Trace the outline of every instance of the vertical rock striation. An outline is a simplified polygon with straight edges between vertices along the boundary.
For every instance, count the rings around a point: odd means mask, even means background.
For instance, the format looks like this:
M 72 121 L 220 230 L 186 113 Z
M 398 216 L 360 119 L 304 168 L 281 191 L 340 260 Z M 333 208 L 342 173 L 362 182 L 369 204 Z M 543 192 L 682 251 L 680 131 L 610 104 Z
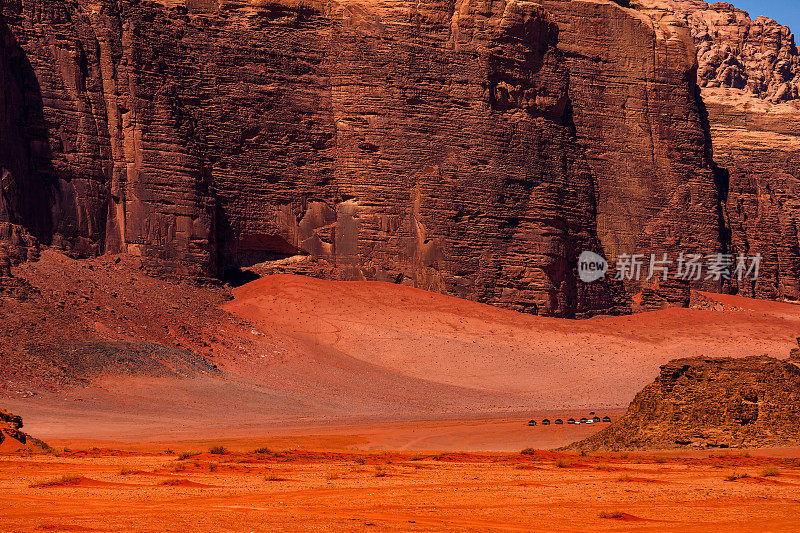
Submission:
M 527 312 L 561 316 L 581 316 L 628 309 L 631 295 L 645 289 L 647 306 L 688 301 L 688 288 L 673 283 L 619 287 L 610 281 L 586 285 L 577 280 L 575 264 L 582 249 L 601 252 L 613 262 L 620 253 L 716 253 L 728 249 L 724 208 L 696 76 L 695 50 L 687 27 L 667 11 L 600 0 L 372 2 L 156 2 L 136 0 L 14 0 L 3 2 L 1 68 L 5 100 L 0 161 L 16 191 L 6 218 L 40 240 L 78 256 L 121 251 L 141 255 L 146 266 L 158 274 L 209 278 L 258 263 L 282 260 L 294 270 L 336 279 L 370 279 L 404 283 Z
M 725 232 L 730 251 L 736 254 L 761 255 L 763 259 L 759 279 L 755 282 L 734 280 L 729 289 L 744 295 L 762 298 L 800 301 L 800 237 L 797 230 L 800 214 L 796 199 L 800 190 L 800 95 L 800 55 L 790 28 L 764 16 L 753 19 L 745 12 L 726 2 L 710 4 L 697 0 L 647 0 L 653 9 L 665 9 L 689 26 L 697 49 L 698 81 L 708 114 L 720 189 L 725 199 Z

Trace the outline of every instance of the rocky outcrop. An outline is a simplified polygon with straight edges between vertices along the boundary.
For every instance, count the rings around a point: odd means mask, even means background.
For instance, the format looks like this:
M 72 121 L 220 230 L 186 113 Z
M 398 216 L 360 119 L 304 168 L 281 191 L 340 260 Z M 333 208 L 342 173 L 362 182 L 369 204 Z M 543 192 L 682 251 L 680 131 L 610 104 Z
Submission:
M 708 3 L 697 0 L 643 0 L 655 6 L 665 6 L 690 28 L 697 47 L 698 69 L 698 83 L 703 88 L 729 88 L 741 90 L 746 94 L 775 103 L 783 102 L 800 98 L 800 58 L 791 29 L 768 17 L 760 16 L 753 20 L 748 13 L 725 2 Z
M 7 412 L 0 408 L 0 450 L 7 451 L 14 451 L 18 449 L 35 448 L 46 449 L 47 445 L 43 442 L 28 435 L 20 430 L 23 426 L 23 422 L 21 417 Z
M 25 299 L 34 292 L 31 286 L 23 280 L 13 276 L 11 269 L 12 265 L 12 260 L 16 257 L 9 252 L 9 246 L 0 240 L 0 298 L 5 297 L 11 297 L 17 299 Z M 0 299 L 0 306 L 2 301 Z
M 749 447 L 787 445 L 797 445 L 800 439 L 800 364 L 767 357 L 730 358 L 718 359 L 698 357 L 675 360 L 661 367 L 660 376 L 635 397 L 624 416 L 611 426 L 583 441 L 571 445 L 569 449 L 604 450 L 675 448 L 682 447 Z

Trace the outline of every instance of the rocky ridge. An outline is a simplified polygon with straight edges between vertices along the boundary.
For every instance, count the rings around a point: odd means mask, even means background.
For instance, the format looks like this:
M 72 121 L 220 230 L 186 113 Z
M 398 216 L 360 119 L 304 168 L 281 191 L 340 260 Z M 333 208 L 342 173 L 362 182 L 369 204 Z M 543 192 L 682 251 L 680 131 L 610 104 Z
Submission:
M 675 360 L 661 367 L 660 375 L 634 398 L 625 415 L 611 426 L 583 441 L 570 445 L 570 449 L 600 450 L 649 449 L 688 447 L 705 448 L 709 447 L 726 448 L 796 445 L 800 442 L 800 366 L 798 362 L 758 356 L 740 359 L 726 358 L 719 359 L 700 357 Z
M 800 57 L 791 28 L 765 16 L 752 19 L 748 13 L 727 2 L 708 3 L 698 0 L 645 0 L 642 5 L 665 8 L 690 28 L 692 36 L 697 48 L 698 74 L 698 84 L 702 89 L 731 88 L 775 104 L 800 98 Z
M 19 449 L 32 448 L 45 448 L 48 446 L 43 442 L 19 430 L 23 427 L 23 422 L 21 417 L 7 412 L 0 408 L 0 448 L 4 451 L 15 451 Z

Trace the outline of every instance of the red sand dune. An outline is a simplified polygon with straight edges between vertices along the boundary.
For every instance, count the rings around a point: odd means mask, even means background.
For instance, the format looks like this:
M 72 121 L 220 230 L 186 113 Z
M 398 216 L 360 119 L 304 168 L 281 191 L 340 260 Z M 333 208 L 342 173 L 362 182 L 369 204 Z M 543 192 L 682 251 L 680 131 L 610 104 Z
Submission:
M 374 282 L 333 282 L 304 277 L 283 275 L 266 277 L 234 290 L 235 298 L 223 306 L 236 320 L 195 325 L 221 375 L 184 378 L 105 376 L 96 378 L 91 387 L 61 394 L 4 400 L 5 406 L 22 415 L 30 432 L 42 438 L 155 441 L 188 440 L 212 443 L 221 437 L 287 439 L 296 447 L 326 447 L 487 450 L 512 450 L 527 446 L 552 447 L 566 444 L 602 427 L 577 430 L 575 426 L 524 427 L 526 416 L 581 417 L 589 408 L 617 414 L 657 373 L 660 365 L 674 358 L 697 355 L 740 356 L 759 354 L 786 357 L 800 329 L 800 306 L 705 294 L 725 310 L 672 309 L 623 317 L 601 317 L 580 321 L 531 316 L 399 285 Z
M 660 365 L 673 358 L 697 355 L 742 356 L 765 353 L 784 358 L 800 330 L 800 307 L 789 304 L 756 301 L 728 296 L 719 298 L 728 307 L 742 308 L 734 311 L 672 309 L 622 317 L 602 317 L 579 321 L 531 316 L 398 285 L 372 282 L 333 282 L 294 276 L 269 276 L 235 290 L 235 299 L 224 308 L 252 322 L 267 335 L 281 337 L 295 349 L 265 355 L 270 362 L 289 366 L 292 355 L 305 359 L 312 373 L 328 371 L 346 358 L 353 365 L 364 363 L 391 375 L 508 398 L 508 410 L 625 406 L 642 387 L 653 379 Z M 426 400 L 436 405 L 436 394 Z

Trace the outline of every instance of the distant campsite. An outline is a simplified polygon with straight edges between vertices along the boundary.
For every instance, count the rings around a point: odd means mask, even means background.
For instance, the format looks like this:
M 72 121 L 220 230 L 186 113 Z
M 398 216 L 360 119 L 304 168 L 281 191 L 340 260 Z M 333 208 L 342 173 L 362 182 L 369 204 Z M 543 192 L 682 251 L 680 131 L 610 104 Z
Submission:
M 608 415 L 601 417 L 594 412 L 590 412 L 588 417 L 582 417 L 578 419 L 570 417 L 566 421 L 567 425 L 591 424 L 598 423 L 612 423 L 611 419 Z M 564 425 L 565 423 L 562 418 L 557 418 L 552 421 L 548 418 L 544 418 L 540 421 L 533 419 L 529 420 L 528 426 L 536 426 L 540 425 L 544 426 L 555 425 Z

